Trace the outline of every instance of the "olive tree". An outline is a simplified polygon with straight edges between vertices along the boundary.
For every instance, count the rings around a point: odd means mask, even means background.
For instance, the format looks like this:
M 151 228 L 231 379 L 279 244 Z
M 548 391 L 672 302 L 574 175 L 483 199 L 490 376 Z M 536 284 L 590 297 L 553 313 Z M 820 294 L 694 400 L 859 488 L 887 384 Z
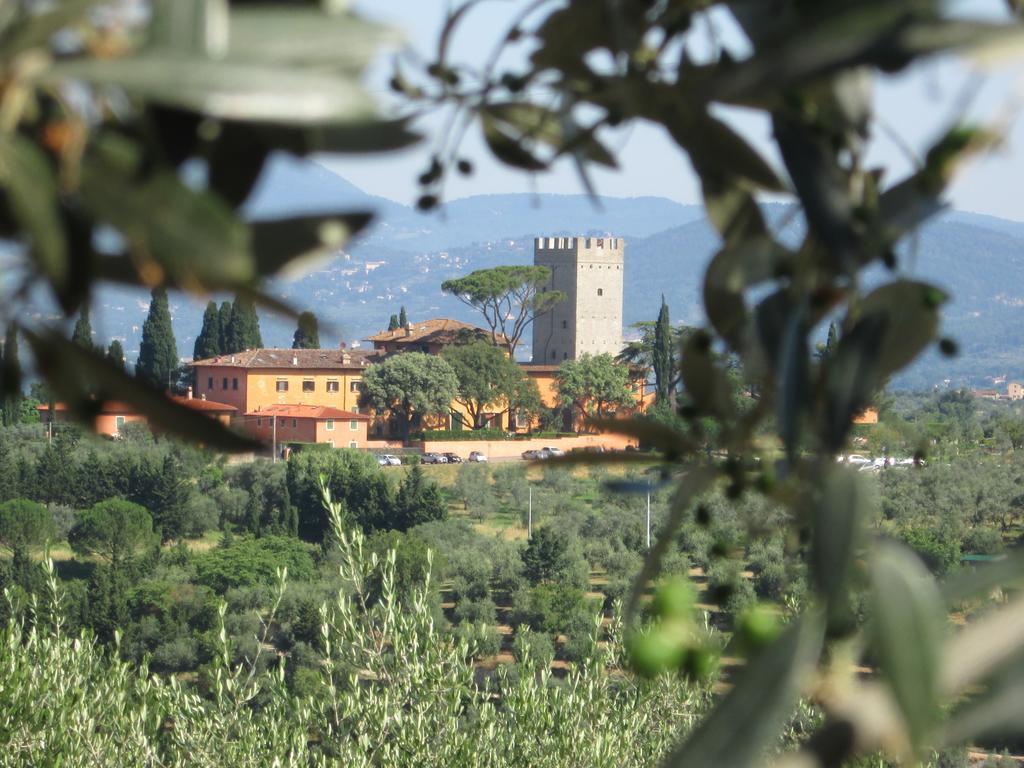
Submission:
M 864 751 L 883 749 L 907 760 L 1000 723 L 1010 728 L 996 671 L 1024 646 L 1024 601 L 1016 601 L 952 635 L 944 631 L 946 600 L 978 593 L 1019 573 L 1020 563 L 941 589 L 913 553 L 895 544 L 876 544 L 862 533 L 875 508 L 864 477 L 836 465 L 834 456 L 849 446 L 853 416 L 870 404 L 889 378 L 934 345 L 952 355 L 957 345 L 938 336 L 946 293 L 901 271 L 899 244 L 943 207 L 943 194 L 960 160 L 994 145 L 996 132 L 969 125 L 931 121 L 933 140 L 915 167 L 900 177 L 877 165 L 865 150 L 883 120 L 899 131 L 891 115 L 876 115 L 871 86 L 879 74 L 898 72 L 935 53 L 1019 42 L 1023 29 L 1010 2 L 1006 20 L 967 20 L 935 0 L 659 2 L 569 2 L 531 5 L 514 18 L 483 66 L 453 65 L 448 42 L 474 13 L 473 2 L 452 10 L 431 66 L 394 83 L 420 109 L 452 111 L 431 173 L 421 176 L 424 208 L 439 203 L 446 174 L 460 163 L 459 140 L 474 121 L 497 160 L 530 172 L 543 172 L 564 157 L 575 163 L 586 186 L 591 166 L 616 163 L 606 143 L 613 130 L 642 121 L 662 127 L 693 165 L 718 245 L 701 282 L 706 324 L 685 339 L 679 360 L 683 423 L 601 422 L 659 449 L 678 481 L 673 509 L 625 602 L 634 663 L 649 671 L 690 665 L 682 631 L 669 621 L 647 630 L 635 623 L 642 595 L 694 499 L 713 487 L 728 486 L 730 498 L 756 492 L 787 507 L 811 575 L 813 595 L 783 633 L 760 633 L 759 651 L 714 711 L 667 759 L 667 765 L 752 765 L 781 729 L 809 678 L 827 683 L 826 723 L 792 764 L 836 766 Z M 724 118 L 723 106 L 754 110 L 771 126 L 771 152 L 752 144 Z M 849 665 L 828 664 L 835 648 L 852 636 L 881 674 L 870 682 L 853 678 Z M 803 225 L 796 239 L 782 237 L 758 205 L 765 195 L 783 196 Z M 839 335 L 829 356 L 815 356 L 813 339 L 836 317 Z M 854 597 L 871 606 L 868 625 L 850 609 Z M 876 264 L 890 269 L 881 283 L 862 278 Z M 745 377 L 739 403 L 729 380 L 736 369 Z M 723 454 L 702 456 L 709 429 Z M 871 716 L 882 706 L 896 714 L 883 725 Z M 735 40 L 715 34 L 725 19 L 736 31 Z M 782 455 L 765 454 L 768 434 Z

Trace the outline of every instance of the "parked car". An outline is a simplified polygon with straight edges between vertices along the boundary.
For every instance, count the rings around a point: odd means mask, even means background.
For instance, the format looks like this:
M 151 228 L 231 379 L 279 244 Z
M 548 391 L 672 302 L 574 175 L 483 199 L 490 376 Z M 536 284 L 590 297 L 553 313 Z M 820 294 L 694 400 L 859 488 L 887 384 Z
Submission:
M 434 452 L 423 453 L 421 460 L 421 464 L 443 464 L 448 463 L 448 459 L 441 454 Z
M 565 455 L 565 451 L 560 448 L 554 447 L 545 447 L 540 450 L 546 454 L 545 458 L 556 457 L 560 457 Z
M 478 463 L 488 463 L 488 457 L 481 452 L 477 451 L 472 451 L 469 455 L 468 460 L 469 462 Z
M 869 465 L 873 463 L 871 459 L 859 454 L 850 454 L 845 459 L 845 463 L 852 465 Z
M 452 463 L 454 464 L 463 462 L 463 459 L 458 455 L 454 453 L 449 452 L 442 453 L 443 457 L 447 459 L 447 463 Z
M 541 450 L 536 450 L 532 449 L 530 450 L 524 451 L 521 455 L 524 460 L 537 460 L 547 457 L 543 455 Z
M 395 455 L 383 454 L 378 456 L 378 463 L 382 466 L 398 466 L 402 464 L 401 458 Z

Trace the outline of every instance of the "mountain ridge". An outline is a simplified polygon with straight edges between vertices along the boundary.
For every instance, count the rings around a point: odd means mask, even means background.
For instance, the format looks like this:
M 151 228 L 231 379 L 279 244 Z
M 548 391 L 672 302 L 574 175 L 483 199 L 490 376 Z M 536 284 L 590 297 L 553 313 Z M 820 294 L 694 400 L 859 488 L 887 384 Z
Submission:
M 442 216 L 427 216 L 397 202 L 369 195 L 320 164 L 275 157 L 245 207 L 246 215 L 258 218 L 328 210 L 377 208 L 380 218 L 335 259 L 314 273 L 292 281 L 272 280 L 267 288 L 299 309 L 316 311 L 324 328 L 323 336 L 353 343 L 381 329 L 403 304 L 413 319 L 443 315 L 474 322 L 473 311 L 439 290 L 442 280 L 498 264 L 532 264 L 533 237 L 611 233 L 626 239 L 624 315 L 625 325 L 655 317 L 664 292 L 674 322 L 703 323 L 700 284 L 705 266 L 719 246 L 719 237 L 703 216 L 702 209 L 662 198 L 602 198 L 599 212 L 585 195 L 495 194 L 461 198 L 446 205 Z M 967 212 L 947 211 L 899 246 L 901 273 L 933 281 L 954 295 L 945 313 L 944 332 L 958 340 L 964 353 L 954 361 L 929 355 L 896 380 L 899 387 L 926 388 L 948 379 L 959 384 L 980 384 L 998 374 L 1024 378 L 1024 223 Z M 137 311 L 148 297 L 128 289 L 104 287 L 94 325 L 123 340 L 133 359 L 144 314 Z M 189 357 L 205 303 L 175 295 L 172 306 L 181 355 Z M 263 314 L 263 336 L 268 345 L 289 346 L 293 323 Z M 776 226 L 788 221 L 783 240 L 797 241 L 803 222 L 787 218 L 784 204 L 767 204 L 766 216 Z M 880 267 L 867 275 L 868 285 L 886 277 Z

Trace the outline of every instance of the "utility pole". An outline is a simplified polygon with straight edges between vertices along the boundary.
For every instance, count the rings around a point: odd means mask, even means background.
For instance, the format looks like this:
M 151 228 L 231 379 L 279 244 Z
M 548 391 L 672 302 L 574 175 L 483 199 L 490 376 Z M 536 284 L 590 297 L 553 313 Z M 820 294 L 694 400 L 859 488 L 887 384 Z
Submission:
M 277 458 L 276 435 L 276 414 L 272 414 L 272 463 L 276 463 Z
M 532 540 L 532 486 L 529 486 L 528 519 L 528 540 Z
M 648 477 L 647 484 L 646 513 L 646 549 L 650 551 L 651 543 L 651 491 L 650 480 Z

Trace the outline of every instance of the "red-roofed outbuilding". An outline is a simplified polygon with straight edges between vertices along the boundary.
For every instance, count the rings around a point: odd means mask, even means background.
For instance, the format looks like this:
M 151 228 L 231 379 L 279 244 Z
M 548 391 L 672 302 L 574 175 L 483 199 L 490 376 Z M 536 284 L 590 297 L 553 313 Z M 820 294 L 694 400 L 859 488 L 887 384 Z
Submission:
M 366 448 L 369 416 L 329 406 L 298 404 L 294 405 L 272 404 L 255 411 L 247 412 L 244 418 L 246 430 L 258 439 L 269 442 L 276 438 L 276 444 L 297 443 L 322 443 L 341 448 Z

